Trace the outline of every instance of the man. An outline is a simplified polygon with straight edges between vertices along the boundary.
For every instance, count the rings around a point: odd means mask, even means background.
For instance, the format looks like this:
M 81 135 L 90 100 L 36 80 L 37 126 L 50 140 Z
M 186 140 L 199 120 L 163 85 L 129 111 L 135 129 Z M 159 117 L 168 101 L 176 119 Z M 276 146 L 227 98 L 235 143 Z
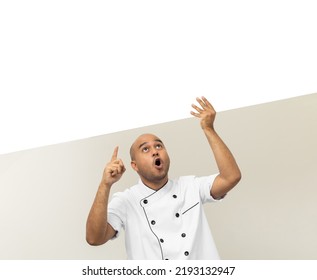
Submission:
M 130 151 L 132 168 L 138 173 L 140 180 L 137 184 L 123 192 L 115 193 L 110 203 L 108 204 L 110 190 L 114 183 L 118 181 L 126 170 L 122 160 L 118 158 L 118 146 L 114 151 L 110 162 L 106 165 L 101 182 L 87 220 L 86 235 L 87 242 L 91 245 L 100 245 L 115 237 L 123 227 L 126 232 L 125 236 L 126 250 L 129 259 L 219 259 L 218 253 L 207 222 L 202 205 L 204 203 L 220 200 L 241 180 L 241 174 L 238 166 L 230 151 L 215 131 L 214 124 L 216 112 L 206 97 L 196 99 L 200 106 L 192 105 L 195 111 L 190 111 L 192 115 L 200 119 L 200 124 L 211 148 L 219 170 L 219 174 L 204 177 L 184 176 L 174 180 L 169 179 L 168 174 L 170 160 L 162 140 L 153 134 L 145 134 L 138 137 L 132 145 Z

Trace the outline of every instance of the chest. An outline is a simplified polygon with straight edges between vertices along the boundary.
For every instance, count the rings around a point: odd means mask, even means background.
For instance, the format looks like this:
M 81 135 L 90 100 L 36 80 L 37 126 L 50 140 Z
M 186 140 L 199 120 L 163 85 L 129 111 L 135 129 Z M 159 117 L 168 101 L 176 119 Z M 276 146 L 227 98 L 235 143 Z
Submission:
M 131 198 L 127 206 L 127 214 L 126 227 L 136 227 L 141 228 L 146 232 L 156 232 L 160 235 L 173 235 L 177 232 L 182 233 L 189 228 L 195 227 L 195 223 L 200 221 L 199 216 L 201 215 L 202 207 L 199 195 L 199 193 L 190 189 L 175 185 L 167 191 L 161 193 L 157 192 L 147 196 L 135 198 Z

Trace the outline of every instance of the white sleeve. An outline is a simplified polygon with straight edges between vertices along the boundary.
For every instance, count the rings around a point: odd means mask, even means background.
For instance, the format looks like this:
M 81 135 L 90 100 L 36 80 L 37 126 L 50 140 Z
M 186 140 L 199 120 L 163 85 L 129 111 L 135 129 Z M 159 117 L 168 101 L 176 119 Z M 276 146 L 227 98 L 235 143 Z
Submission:
M 113 239 L 117 237 L 124 226 L 125 216 L 125 206 L 124 199 L 122 193 L 115 193 L 112 198 L 108 206 L 108 213 L 107 220 L 109 224 L 110 224 L 117 233 L 113 238 Z
M 215 199 L 210 195 L 210 191 L 212 186 L 215 179 L 218 174 L 212 174 L 214 175 L 199 177 L 194 177 L 194 183 L 199 190 L 200 195 L 202 203 L 211 202 L 217 202 L 223 200 L 221 199 Z

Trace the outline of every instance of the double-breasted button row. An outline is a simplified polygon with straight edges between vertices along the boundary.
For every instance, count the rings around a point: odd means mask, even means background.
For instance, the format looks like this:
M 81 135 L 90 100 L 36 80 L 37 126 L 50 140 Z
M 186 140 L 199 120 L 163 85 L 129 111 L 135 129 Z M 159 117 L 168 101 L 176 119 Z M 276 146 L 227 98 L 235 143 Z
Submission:
M 148 202 L 147 198 L 146 200 L 145 198 L 143 201 L 144 204 L 147 204 Z M 178 196 L 174 194 L 173 197 L 174 198 L 176 199 L 177 197 Z
M 144 204 L 147 204 L 148 202 L 147 198 L 146 200 L 145 198 L 143 201 Z M 178 196 L 174 194 L 173 197 L 174 198 L 176 199 L 177 197 Z
M 156 221 L 155 220 L 151 220 L 150 222 L 152 226 L 153 224 L 153 227 L 156 223 Z M 143 202 L 144 204 L 148 204 L 149 201 L 146 199 L 144 199 Z M 181 237 L 184 238 L 186 237 L 186 233 L 181 233 Z M 159 239 L 160 243 L 164 243 L 164 239 L 162 238 Z M 187 252 L 186 250 L 184 253 L 185 256 L 188 256 L 189 254 L 188 250 Z M 179 215 L 181 214 L 177 213 L 174 215 L 178 218 L 181 216 Z M 171 196 L 175 199 L 177 198 L 177 195 L 175 194 Z M 165 259 L 168 260 L 168 258 Z
M 181 216 L 179 215 L 181 214 L 177 213 L 174 215 L 178 218 Z M 175 194 L 172 196 L 175 200 L 177 197 L 177 195 Z

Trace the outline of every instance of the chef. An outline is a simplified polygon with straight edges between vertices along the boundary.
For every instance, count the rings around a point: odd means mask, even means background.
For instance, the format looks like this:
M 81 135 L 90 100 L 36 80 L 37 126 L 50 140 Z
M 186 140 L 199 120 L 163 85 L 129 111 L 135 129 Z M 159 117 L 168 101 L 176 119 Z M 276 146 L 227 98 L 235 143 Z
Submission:
M 168 177 L 170 161 L 167 151 L 161 139 L 154 134 L 144 134 L 139 136 L 130 148 L 131 166 L 139 175 L 138 183 L 122 192 L 115 193 L 109 203 L 109 196 L 111 188 L 121 177 L 126 170 L 123 162 L 118 156 L 118 146 L 114 151 L 111 159 L 104 169 L 104 173 L 87 220 L 86 231 L 87 242 L 91 245 L 101 245 L 117 237 L 121 230 L 125 229 L 125 242 L 128 259 L 166 260 L 171 259 L 220 259 L 202 205 L 207 202 L 215 202 L 220 200 L 241 180 L 241 174 L 238 166 L 231 152 L 216 132 L 214 128 L 214 123 L 216 112 L 206 97 L 196 99 L 200 106 L 192 105 L 195 110 L 190 113 L 200 119 L 200 124 L 211 148 L 218 167 L 219 173 L 213 175 L 200 177 L 192 176 L 184 176 L 174 179 Z

